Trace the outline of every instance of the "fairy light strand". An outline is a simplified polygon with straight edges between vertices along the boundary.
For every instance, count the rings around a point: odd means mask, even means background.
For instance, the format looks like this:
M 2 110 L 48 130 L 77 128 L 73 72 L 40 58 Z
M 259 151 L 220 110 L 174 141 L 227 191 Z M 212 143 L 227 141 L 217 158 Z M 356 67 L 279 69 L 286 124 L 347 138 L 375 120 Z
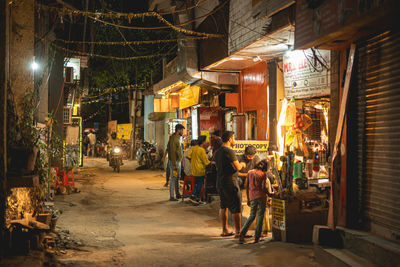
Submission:
M 63 16 L 69 15 L 71 17 L 76 15 L 87 16 L 96 21 L 122 28 L 130 28 L 130 26 L 119 25 L 109 22 L 98 19 L 100 18 L 119 19 L 123 18 L 127 19 L 130 24 L 133 19 L 152 17 L 157 18 L 161 22 L 168 26 L 172 29 L 178 32 L 192 35 L 214 37 L 223 37 L 223 35 L 217 34 L 212 34 L 194 31 L 175 26 L 167 20 L 162 17 L 159 13 L 155 12 L 133 13 L 108 13 L 96 12 L 84 11 L 76 9 L 72 9 L 64 7 L 61 8 L 57 7 L 53 7 L 37 3 L 39 9 L 50 11 L 57 12 Z M 146 29 L 152 29 L 150 27 Z
M 120 61 L 127 60 L 132 60 L 147 59 L 157 57 L 163 57 L 165 56 L 174 54 L 173 52 L 164 54 L 156 54 L 140 56 L 126 57 L 121 57 L 109 56 L 91 53 L 83 52 L 81 51 L 68 49 L 52 43 L 51 45 L 58 49 L 59 49 L 71 54 L 77 54 L 83 56 L 95 57 L 107 59 L 120 60 Z

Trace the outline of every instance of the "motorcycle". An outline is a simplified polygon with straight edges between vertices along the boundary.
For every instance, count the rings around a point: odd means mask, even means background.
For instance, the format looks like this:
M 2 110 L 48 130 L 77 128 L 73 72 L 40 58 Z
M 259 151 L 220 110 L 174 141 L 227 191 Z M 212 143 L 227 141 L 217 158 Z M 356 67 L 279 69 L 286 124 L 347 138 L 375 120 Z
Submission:
M 114 146 L 109 153 L 110 153 L 109 158 L 109 166 L 111 166 L 114 170 L 115 171 L 119 173 L 120 171 L 120 166 L 122 166 L 123 165 L 122 158 L 123 155 L 122 150 L 120 147 L 116 146 Z
M 157 150 L 155 144 L 150 144 L 149 142 L 143 141 L 139 149 L 136 154 L 136 158 L 140 166 L 144 165 L 147 169 L 148 169 L 152 168 L 156 161 L 157 157 Z

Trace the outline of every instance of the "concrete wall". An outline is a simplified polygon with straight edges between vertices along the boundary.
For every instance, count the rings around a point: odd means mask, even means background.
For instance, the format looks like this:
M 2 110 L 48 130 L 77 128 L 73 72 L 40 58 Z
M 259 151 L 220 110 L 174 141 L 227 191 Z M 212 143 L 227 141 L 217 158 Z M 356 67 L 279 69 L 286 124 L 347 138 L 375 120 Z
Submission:
M 261 19 L 257 16 L 255 19 L 253 16 L 253 11 L 252 0 L 231 0 L 229 14 L 230 12 L 229 31 L 229 55 L 236 51 L 246 46 L 260 37 L 264 36 L 264 32 L 262 28 L 266 23 L 266 20 Z
M 11 87 L 17 107 L 17 112 L 20 112 L 22 102 L 24 98 L 24 94 L 26 91 L 33 90 L 34 88 L 33 72 L 31 68 L 31 64 L 34 58 L 34 0 L 27 0 L 14 2 L 11 6 L 11 24 L 10 47 L 10 56 L 11 60 L 10 69 L 10 81 Z

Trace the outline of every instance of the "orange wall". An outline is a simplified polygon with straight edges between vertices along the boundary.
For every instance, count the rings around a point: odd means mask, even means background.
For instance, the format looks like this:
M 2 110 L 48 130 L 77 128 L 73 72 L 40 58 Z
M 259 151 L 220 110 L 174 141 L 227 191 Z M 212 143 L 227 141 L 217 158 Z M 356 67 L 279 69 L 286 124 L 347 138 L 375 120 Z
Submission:
M 248 68 L 242 70 L 240 74 L 241 95 L 239 101 L 241 105 L 239 110 L 242 112 L 253 111 L 257 111 L 257 140 L 266 140 L 267 127 L 268 119 L 268 86 L 269 82 L 268 77 L 268 68 L 267 63 L 264 61 L 258 64 Z

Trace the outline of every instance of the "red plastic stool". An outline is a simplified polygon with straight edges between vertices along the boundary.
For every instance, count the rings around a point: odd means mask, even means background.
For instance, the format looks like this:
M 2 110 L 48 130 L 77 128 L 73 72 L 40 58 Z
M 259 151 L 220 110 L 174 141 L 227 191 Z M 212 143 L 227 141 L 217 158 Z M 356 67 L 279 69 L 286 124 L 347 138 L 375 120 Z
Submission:
M 74 179 L 74 175 L 73 171 L 70 171 L 66 173 L 65 171 L 59 171 L 59 168 L 57 167 L 52 167 L 56 172 L 57 177 L 62 176 L 62 180 L 60 183 L 57 179 L 56 182 L 56 188 L 61 186 L 65 186 L 69 185 L 70 186 L 75 187 Z M 70 180 L 69 178 L 71 178 L 71 182 Z
M 190 197 L 192 194 L 194 190 L 196 183 L 196 178 L 193 176 L 185 176 L 184 179 L 182 197 L 182 201 L 183 201 L 185 197 Z M 201 194 L 204 200 L 205 197 L 204 182 L 202 186 Z

